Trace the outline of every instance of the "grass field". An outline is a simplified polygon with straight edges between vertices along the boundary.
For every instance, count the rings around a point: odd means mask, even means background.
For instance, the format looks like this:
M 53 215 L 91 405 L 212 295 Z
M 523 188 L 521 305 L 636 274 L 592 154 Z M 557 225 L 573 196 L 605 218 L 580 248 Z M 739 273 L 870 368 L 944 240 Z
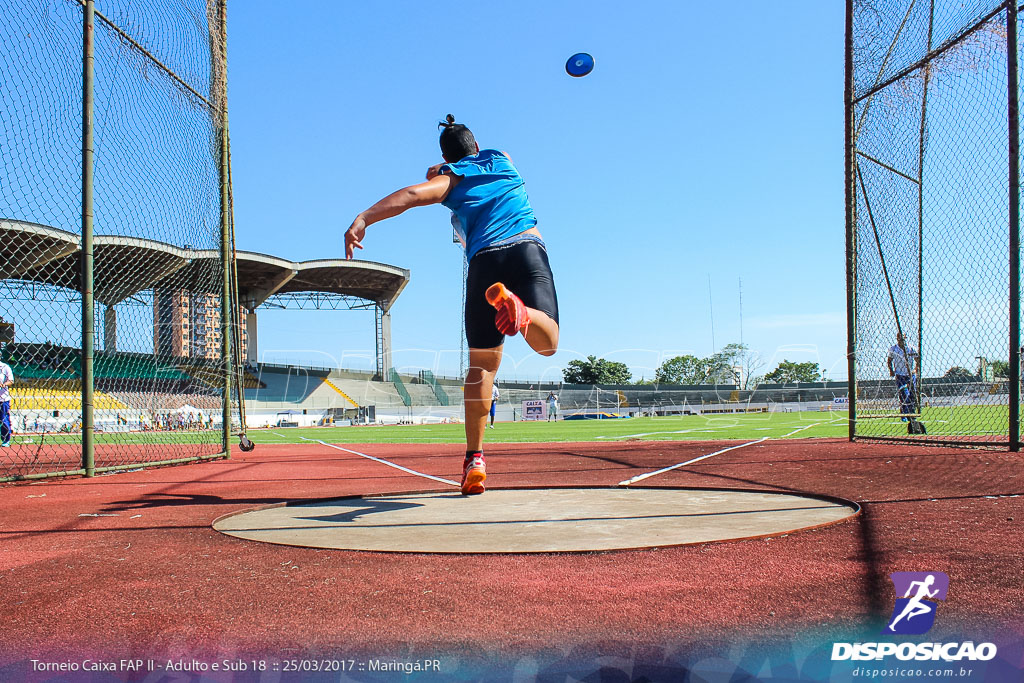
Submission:
M 779 438 L 844 438 L 848 436 L 848 417 L 846 411 L 691 416 L 547 422 L 497 422 L 494 429 L 486 429 L 485 440 L 489 442 L 574 442 L 628 440 L 751 440 L 764 437 Z M 458 443 L 464 440 L 464 426 L 459 424 L 278 429 L 254 430 L 248 436 L 258 443 L 302 443 L 302 437 L 333 443 Z M 928 435 L 941 436 L 951 434 L 1006 434 L 1007 407 L 973 406 L 969 408 L 926 408 L 921 418 L 928 426 Z M 865 434 L 905 436 L 907 425 L 898 418 L 865 419 L 861 424 Z
M 486 442 L 566 442 L 609 441 L 629 439 L 658 440 L 706 440 L 729 439 L 749 440 L 764 437 L 781 437 L 792 431 L 804 428 L 797 436 L 838 437 L 847 434 L 845 413 L 828 413 L 809 412 L 718 416 L 694 416 L 546 422 L 499 422 L 485 433 Z M 458 443 L 465 440 L 464 424 L 437 424 L 432 425 L 384 426 L 321 428 L 263 429 L 250 432 L 250 437 L 258 443 L 302 443 L 302 437 L 333 443 Z
M 546 422 L 499 422 L 485 433 L 485 441 L 502 443 L 525 442 L 576 442 L 628 440 L 751 440 L 761 438 L 845 438 L 848 434 L 847 412 L 834 411 L 692 416 Z M 431 424 L 423 425 L 253 429 L 248 434 L 258 444 L 293 444 L 319 439 L 329 443 L 458 443 L 464 441 L 464 426 L 460 424 Z M 1006 406 L 972 406 L 955 408 L 926 408 L 921 419 L 926 424 L 929 436 L 1006 434 L 1007 410 Z M 203 433 L 175 432 L 96 434 L 96 443 L 194 444 L 218 442 L 220 433 L 208 431 Z M 861 421 L 860 434 L 890 436 L 906 435 L 906 424 L 894 417 Z M 79 435 L 45 435 L 45 444 L 80 443 Z M 39 443 L 39 435 L 14 436 L 17 443 Z

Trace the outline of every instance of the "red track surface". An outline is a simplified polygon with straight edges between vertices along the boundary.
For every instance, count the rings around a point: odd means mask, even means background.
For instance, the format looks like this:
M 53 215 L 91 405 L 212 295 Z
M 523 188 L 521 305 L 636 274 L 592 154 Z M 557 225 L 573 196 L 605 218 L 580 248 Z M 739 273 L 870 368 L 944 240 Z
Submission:
M 643 481 L 642 485 L 759 488 L 840 496 L 864 504 L 863 515 L 837 525 L 778 538 L 656 550 L 582 554 L 471 556 L 399 555 L 295 548 L 244 541 L 218 534 L 209 525 L 224 514 L 288 500 L 431 489 L 441 485 L 318 444 L 265 447 L 221 461 L 83 479 L 54 480 L 0 486 L 0 590 L 3 617 L 0 662 L 105 652 L 118 657 L 272 652 L 285 657 L 336 651 L 397 651 L 477 648 L 510 653 L 552 648 L 595 647 L 609 641 L 653 645 L 804 633 L 813 629 L 852 629 L 890 613 L 892 600 L 891 571 L 946 571 L 951 593 L 941 608 L 941 629 L 953 632 L 998 625 L 1019 640 L 1022 633 L 1021 537 L 1024 497 L 989 497 L 1024 494 L 1022 456 L 1008 453 L 810 440 L 763 442 Z M 606 485 L 715 451 L 727 443 L 631 442 L 610 444 L 498 444 L 488 449 L 489 486 Z M 458 446 L 412 445 L 345 446 L 427 473 L 457 480 L 462 459 Z

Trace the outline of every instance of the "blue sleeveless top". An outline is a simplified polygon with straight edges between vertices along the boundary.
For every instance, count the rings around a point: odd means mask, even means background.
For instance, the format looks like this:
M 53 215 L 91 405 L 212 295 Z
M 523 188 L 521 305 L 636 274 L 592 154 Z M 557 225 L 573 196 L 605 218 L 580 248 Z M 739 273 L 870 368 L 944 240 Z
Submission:
M 526 193 L 523 180 L 507 156 L 496 150 L 481 150 L 477 155 L 464 158 L 457 162 L 443 165 L 439 172 L 461 176 L 461 181 L 451 189 L 442 204 L 453 212 L 452 223 L 465 245 L 467 259 L 471 259 L 480 250 L 534 227 L 537 222 Z

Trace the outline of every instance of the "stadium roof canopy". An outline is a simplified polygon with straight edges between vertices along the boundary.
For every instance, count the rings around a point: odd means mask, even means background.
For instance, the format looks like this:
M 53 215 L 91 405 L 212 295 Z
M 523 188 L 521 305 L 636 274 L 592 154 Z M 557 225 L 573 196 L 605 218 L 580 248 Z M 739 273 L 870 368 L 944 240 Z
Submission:
M 337 259 L 296 262 L 258 253 L 237 251 L 237 266 L 240 303 L 252 311 L 274 297 L 306 297 L 313 299 L 322 295 L 355 298 L 374 303 L 386 313 L 409 281 L 409 270 L 375 262 Z M 111 307 L 143 291 L 162 287 L 220 294 L 219 282 L 220 254 L 218 250 L 198 250 L 178 247 L 153 240 L 131 237 L 96 235 L 94 239 L 94 299 Z M 19 280 L 75 290 L 79 289 L 81 237 L 77 234 L 29 222 L 0 219 L 0 280 Z

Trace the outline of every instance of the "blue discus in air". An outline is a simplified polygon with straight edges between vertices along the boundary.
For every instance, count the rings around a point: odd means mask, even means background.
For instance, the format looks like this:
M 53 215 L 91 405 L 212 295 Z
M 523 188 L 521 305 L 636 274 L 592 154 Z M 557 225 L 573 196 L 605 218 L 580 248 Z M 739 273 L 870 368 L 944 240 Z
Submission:
M 588 75 L 593 70 L 595 63 L 594 59 L 589 53 L 577 53 L 570 57 L 566 63 L 565 68 L 567 73 L 573 77 L 582 77 Z

